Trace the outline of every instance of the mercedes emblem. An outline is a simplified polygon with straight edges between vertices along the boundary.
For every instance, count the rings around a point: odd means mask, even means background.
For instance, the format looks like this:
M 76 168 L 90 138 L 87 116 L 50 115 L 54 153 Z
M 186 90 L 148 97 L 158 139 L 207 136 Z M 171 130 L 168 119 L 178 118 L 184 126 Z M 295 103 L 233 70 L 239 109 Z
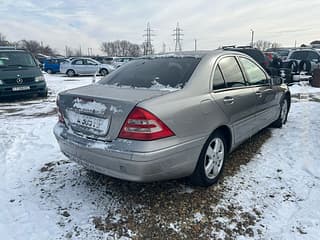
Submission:
M 23 79 L 19 77 L 16 79 L 17 84 L 22 84 L 23 83 Z

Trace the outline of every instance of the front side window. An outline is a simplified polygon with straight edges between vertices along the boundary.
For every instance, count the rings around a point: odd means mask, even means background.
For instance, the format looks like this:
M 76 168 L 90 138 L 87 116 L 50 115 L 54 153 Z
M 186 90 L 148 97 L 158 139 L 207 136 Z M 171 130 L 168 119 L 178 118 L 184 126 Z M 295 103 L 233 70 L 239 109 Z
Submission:
M 309 61 L 318 60 L 319 59 L 319 55 L 315 52 L 311 51 L 308 53 L 308 57 L 307 60 Z
M 89 60 L 86 60 L 88 66 L 89 65 L 96 65 L 97 63 L 93 61 Z
M 167 57 L 142 58 L 135 61 L 131 61 L 120 68 L 116 71 L 108 75 L 99 82 L 99 84 L 107 85 L 124 86 L 129 86 L 135 88 L 154 88 L 163 86 L 167 87 L 176 88 L 182 88 L 189 79 L 197 66 L 201 59 L 202 58 L 188 57 L 172 57 Z
M 249 60 L 245 58 L 239 57 L 240 61 L 243 67 L 248 79 L 247 79 L 250 85 L 261 85 L 268 84 L 268 80 L 265 74 L 256 64 Z
M 226 83 L 227 88 L 240 87 L 245 86 L 246 84 L 243 75 L 239 66 L 235 58 L 236 57 L 225 57 L 219 62 L 219 66 L 221 70 L 223 76 Z

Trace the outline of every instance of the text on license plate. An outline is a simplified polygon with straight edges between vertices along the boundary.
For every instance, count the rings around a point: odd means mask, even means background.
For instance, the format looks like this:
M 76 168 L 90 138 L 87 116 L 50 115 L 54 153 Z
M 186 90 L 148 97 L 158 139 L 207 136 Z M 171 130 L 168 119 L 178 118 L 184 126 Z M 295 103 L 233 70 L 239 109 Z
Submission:
M 100 118 L 82 114 L 77 113 L 72 111 L 68 111 L 68 116 L 71 123 L 87 128 L 94 129 L 92 130 L 96 130 L 100 133 L 106 133 L 107 129 L 108 131 L 109 119 Z
M 14 87 L 13 86 L 12 91 L 19 91 L 30 90 L 30 86 L 20 86 L 18 87 Z

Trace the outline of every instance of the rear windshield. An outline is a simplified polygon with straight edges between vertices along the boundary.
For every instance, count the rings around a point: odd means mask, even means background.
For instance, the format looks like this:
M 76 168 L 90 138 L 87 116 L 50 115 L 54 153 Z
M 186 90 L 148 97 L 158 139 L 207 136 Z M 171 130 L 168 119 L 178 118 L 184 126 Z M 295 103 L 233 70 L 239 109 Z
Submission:
M 137 88 L 182 88 L 189 79 L 197 66 L 201 59 L 193 57 L 159 57 L 157 58 L 145 58 L 134 60 L 123 66 L 116 71 L 107 76 L 100 81 L 99 84 L 108 85 L 123 86 L 127 86 Z
M 11 51 L 13 52 L 7 51 L 9 52 L 0 52 L 0 67 L 18 66 L 27 67 L 35 67 L 36 65 L 36 63 L 31 55 L 32 54 L 30 54 L 26 52 L 17 52 Z

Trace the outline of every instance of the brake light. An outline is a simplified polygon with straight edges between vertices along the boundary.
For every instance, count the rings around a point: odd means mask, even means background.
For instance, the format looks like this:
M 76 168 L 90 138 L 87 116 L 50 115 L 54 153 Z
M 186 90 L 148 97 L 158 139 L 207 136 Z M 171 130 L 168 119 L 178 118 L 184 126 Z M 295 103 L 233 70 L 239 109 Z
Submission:
M 142 140 L 146 141 L 155 140 L 172 136 L 174 136 L 174 133 L 158 118 L 155 115 L 144 109 L 139 107 L 135 107 L 129 115 L 126 120 L 120 132 L 119 137 L 120 138 L 135 140 Z

